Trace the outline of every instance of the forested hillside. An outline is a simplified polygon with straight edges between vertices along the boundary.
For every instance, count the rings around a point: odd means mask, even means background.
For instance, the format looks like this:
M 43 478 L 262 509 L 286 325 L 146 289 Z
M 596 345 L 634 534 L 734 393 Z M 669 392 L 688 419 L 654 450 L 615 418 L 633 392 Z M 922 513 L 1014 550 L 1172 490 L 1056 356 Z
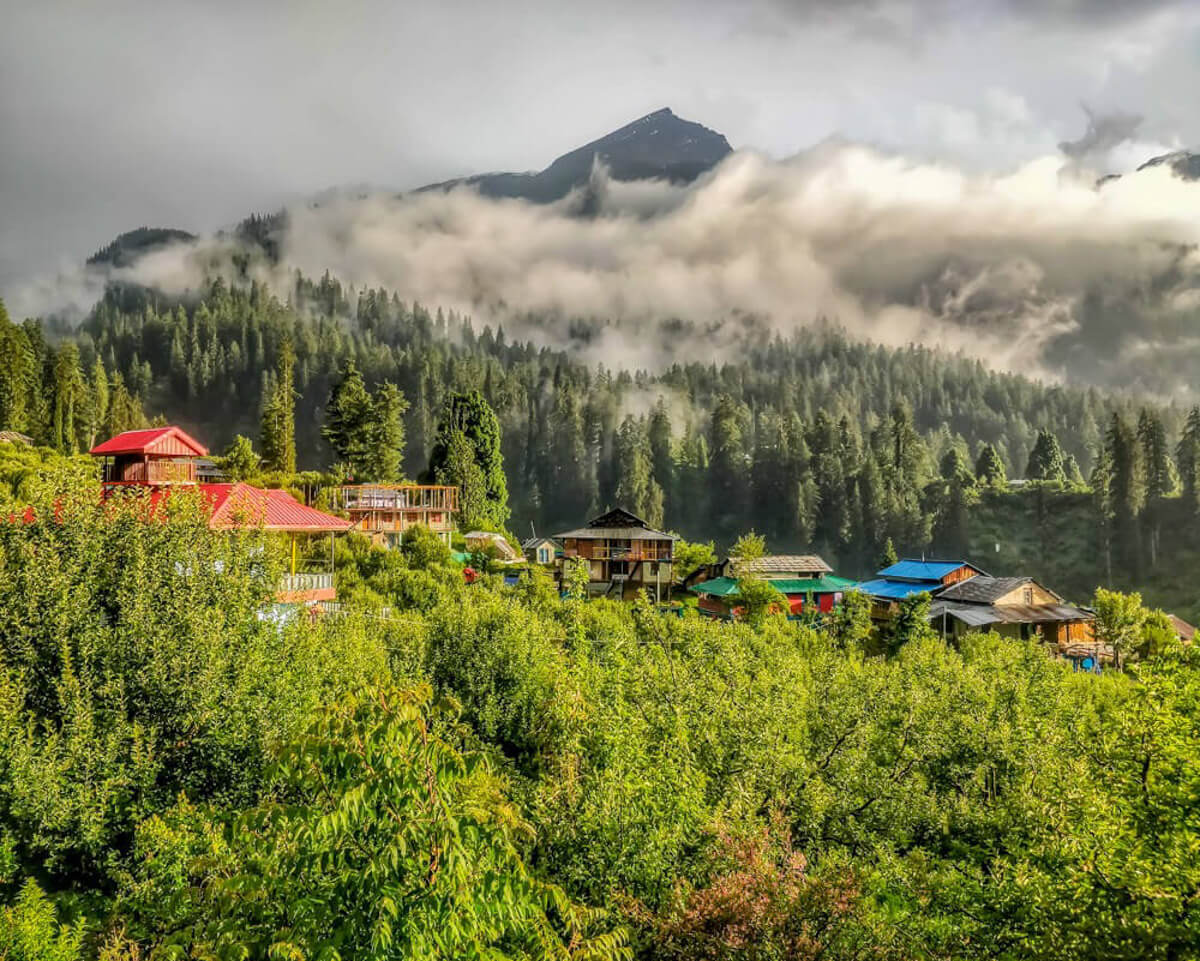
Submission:
M 1198 419 L 1185 431 L 1185 412 L 1086 389 L 1042 384 L 961 358 L 918 348 L 897 350 L 851 342 L 836 328 L 819 326 L 784 339 L 748 320 L 743 351 L 714 361 L 643 372 L 583 364 L 576 350 L 534 348 L 455 314 L 407 302 L 385 291 L 349 291 L 327 276 L 316 282 L 300 277 L 286 303 L 256 285 L 232 288 L 216 280 L 200 299 L 174 305 L 140 288 L 112 288 L 78 332 L 59 346 L 46 346 L 36 325 L 7 326 L 8 383 L 37 383 L 4 424 L 65 450 L 86 448 L 99 433 L 136 421 L 136 396 L 147 414 L 182 424 L 220 451 L 239 433 L 258 440 L 265 408 L 276 395 L 282 346 L 291 345 L 298 467 L 327 470 L 338 458 L 323 438 L 330 396 L 353 364 L 368 390 L 386 382 L 397 386 L 404 422 L 400 471 L 412 479 L 427 474 L 442 408 L 452 393 L 479 390 L 499 418 L 513 529 L 562 530 L 617 502 L 690 538 L 727 544 L 751 527 L 767 535 L 773 548 L 819 549 L 849 575 L 872 571 L 889 540 L 904 554 L 971 555 L 1001 571 L 1032 571 L 1083 595 L 1099 582 L 1124 587 L 1158 585 L 1160 602 L 1191 612 L 1196 598 L 1174 565 L 1193 539 Z M 647 337 L 698 338 L 704 331 L 678 323 L 647 332 Z M 603 333 L 601 324 L 580 321 L 575 328 L 576 347 Z M 1036 492 L 1008 488 L 1012 478 L 1035 481 Z M 1069 528 L 1053 549 L 1045 531 Z
M 212 531 L 200 501 L 182 492 L 148 524 L 150 499 L 136 495 L 100 500 L 98 483 L 70 459 L 3 444 L 0 507 L 26 519 L 0 528 L 0 956 L 35 961 L 243 958 L 511 959 L 515 961 L 677 961 L 1135 958 L 1162 961 L 1194 959 L 1200 938 L 1196 817 L 1200 663 L 1130 598 L 1130 672 L 1078 673 L 1036 643 L 974 635 L 954 649 L 918 618 L 889 629 L 880 654 L 863 603 L 848 603 L 822 625 L 791 622 L 775 612 L 734 625 L 559 591 L 539 571 L 510 588 L 495 574 L 467 584 L 445 545 L 418 527 L 390 552 L 351 534 L 336 553 L 342 613 L 321 618 L 267 616 L 284 546 L 259 528 Z

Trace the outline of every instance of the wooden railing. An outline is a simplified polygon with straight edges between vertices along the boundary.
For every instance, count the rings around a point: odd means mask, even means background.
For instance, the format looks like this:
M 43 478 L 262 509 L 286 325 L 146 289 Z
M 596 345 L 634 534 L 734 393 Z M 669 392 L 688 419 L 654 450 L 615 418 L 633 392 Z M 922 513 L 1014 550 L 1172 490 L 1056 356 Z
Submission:
M 405 511 L 409 510 L 457 512 L 459 492 L 457 486 L 425 485 L 349 485 L 339 488 L 339 501 L 342 508 L 349 511 L 383 510 L 388 511 Z
M 194 483 L 196 479 L 195 464 L 189 461 L 149 460 L 106 465 L 104 473 L 104 482 L 111 483 L 148 484 L 183 483 Z
M 637 542 L 629 546 L 610 545 L 603 542 L 590 542 L 588 547 L 581 546 L 570 548 L 564 548 L 564 557 L 580 557 L 596 560 L 641 561 L 672 561 L 672 546 L 670 542 Z

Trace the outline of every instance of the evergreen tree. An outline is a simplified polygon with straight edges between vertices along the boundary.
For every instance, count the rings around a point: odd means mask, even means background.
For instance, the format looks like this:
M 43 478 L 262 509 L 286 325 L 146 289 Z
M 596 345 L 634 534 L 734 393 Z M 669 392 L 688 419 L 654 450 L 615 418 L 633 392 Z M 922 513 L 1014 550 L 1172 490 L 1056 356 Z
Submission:
M 509 515 L 507 482 L 504 471 L 501 449 L 501 429 L 495 413 L 479 390 L 465 393 L 455 393 L 448 398 L 433 446 L 428 474 L 436 477 L 448 464 L 449 444 L 456 431 L 462 433 L 472 448 L 474 461 L 482 471 L 487 499 L 487 520 L 492 526 L 502 527 Z
M 102 360 L 97 356 L 93 364 L 88 389 L 87 417 L 84 447 L 89 450 L 99 442 L 101 433 L 108 418 L 108 411 L 111 400 L 108 377 Z
M 1137 428 L 1137 437 L 1144 474 L 1146 498 L 1152 501 L 1175 493 L 1177 486 L 1177 474 L 1171 457 L 1162 418 L 1145 407 L 1140 413 Z
M 261 443 L 265 465 L 270 470 L 290 475 L 296 471 L 295 418 L 295 403 L 296 395 L 294 383 L 295 354 L 291 340 L 284 340 L 281 345 L 272 388 L 263 406 L 261 422 Z
M 892 566 L 899 562 L 899 558 L 891 538 L 890 537 L 886 540 L 880 560 L 880 571 Z
M 40 385 L 36 360 L 24 329 L 11 323 L 2 300 L 0 300 L 0 429 L 29 433 L 35 431 L 31 416 L 32 396 L 40 391 Z
M 1194 511 L 1200 511 L 1200 406 L 1193 406 L 1189 411 L 1183 432 L 1176 448 L 1176 459 L 1183 497 Z
M 1053 432 L 1045 429 L 1039 431 L 1026 468 L 1026 480 L 1063 483 L 1066 479 L 1063 454 L 1058 440 Z
M 664 400 L 660 398 L 650 416 L 647 431 L 653 479 L 662 492 L 664 521 L 676 522 L 676 496 L 675 461 L 672 446 L 672 426 Z
M 617 481 L 616 494 L 616 504 L 643 518 L 653 527 L 661 527 L 663 523 L 663 493 L 653 477 L 650 446 L 642 426 L 632 415 L 628 415 L 621 425 L 614 448 Z
M 385 381 L 374 393 L 372 399 L 372 421 L 364 477 L 374 482 L 391 483 L 401 479 L 405 439 L 403 415 L 409 406 L 396 385 Z
M 76 417 L 85 402 L 86 386 L 81 369 L 78 349 L 74 343 L 68 342 L 60 347 L 54 359 L 52 389 L 53 397 L 52 446 L 65 453 L 75 453 L 79 448 L 78 424 Z
M 254 449 L 251 440 L 243 435 L 239 434 L 218 460 L 218 465 L 230 481 L 235 482 L 244 481 L 254 476 L 258 472 L 261 461 L 260 457 Z
M 1105 457 L 1110 470 L 1108 515 L 1112 517 L 1114 555 L 1120 560 L 1124 573 L 1133 574 L 1139 570 L 1140 551 L 1138 519 L 1145 504 L 1146 491 L 1145 474 L 1140 448 L 1134 432 L 1119 412 L 1113 412 L 1105 439 Z
M 994 445 L 987 443 L 981 449 L 975 467 L 975 476 L 978 483 L 983 487 L 1001 490 L 1007 488 L 1007 480 L 1004 465 Z
M 351 360 L 344 366 L 341 378 L 331 393 L 326 407 L 325 424 L 321 433 L 332 449 L 337 462 L 344 465 L 351 479 L 362 480 L 369 468 L 375 429 L 375 413 L 374 406 L 355 363 Z
M 434 479 L 439 484 L 454 486 L 459 488 L 459 509 L 456 521 L 460 529 L 467 531 L 493 525 L 484 471 L 477 461 L 474 447 L 463 430 L 452 430 L 445 439 L 446 452 L 444 461 L 437 467 Z

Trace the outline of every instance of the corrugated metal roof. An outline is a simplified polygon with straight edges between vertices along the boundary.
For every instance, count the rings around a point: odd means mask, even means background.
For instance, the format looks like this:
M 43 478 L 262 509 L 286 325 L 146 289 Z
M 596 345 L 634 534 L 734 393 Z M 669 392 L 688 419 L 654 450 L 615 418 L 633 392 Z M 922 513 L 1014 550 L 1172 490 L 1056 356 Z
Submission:
M 158 454 L 166 456 L 206 456 L 209 450 L 176 426 L 168 426 L 159 428 L 126 431 L 92 448 L 90 454 L 94 456 L 112 456 L 122 454 Z
M 316 532 L 338 532 L 348 530 L 353 525 L 349 521 L 303 505 L 285 491 L 260 489 L 244 483 L 231 484 L 200 484 L 200 490 L 211 506 L 210 526 L 214 528 L 229 528 L 241 526 L 261 526 L 265 529 L 295 533 Z
M 1032 577 L 993 577 L 986 575 L 979 575 L 946 587 L 939 594 L 939 599 L 969 602 L 990 603 L 1025 585 L 1033 582 Z
M 850 579 L 830 576 L 815 578 L 766 578 L 777 590 L 786 595 L 825 594 L 843 592 L 853 587 L 857 583 Z M 738 578 L 720 577 L 697 583 L 688 588 L 690 592 L 721 597 L 735 595 L 740 591 Z
M 1031 605 L 993 605 L 946 602 L 939 600 L 931 606 L 931 619 L 940 619 L 944 614 L 972 626 L 979 626 L 996 623 L 1019 624 L 1092 620 L 1094 615 L 1079 608 L 1063 604 Z
M 819 555 L 767 555 L 747 562 L 741 562 L 731 558 L 728 563 L 737 565 L 738 570 L 753 574 L 818 574 L 831 573 L 832 569 Z
M 857 589 L 873 597 L 895 600 L 902 599 L 912 595 L 924 592 L 931 593 L 939 588 L 941 582 L 933 581 L 919 582 L 887 580 L 883 577 L 857 584 Z
M 623 528 L 603 527 L 597 528 L 589 527 L 553 534 L 554 539 L 561 540 L 566 538 L 585 539 L 631 540 L 669 540 L 674 541 L 679 539 L 677 535 L 641 527 L 629 527 Z
M 923 580 L 940 581 L 947 575 L 963 567 L 969 567 L 981 574 L 985 572 L 964 561 L 928 561 L 904 559 L 878 572 L 877 577 L 886 579 Z
M 738 583 L 736 579 L 724 577 L 715 578 L 692 585 L 688 590 L 694 593 L 722 597 L 736 594 L 738 589 Z

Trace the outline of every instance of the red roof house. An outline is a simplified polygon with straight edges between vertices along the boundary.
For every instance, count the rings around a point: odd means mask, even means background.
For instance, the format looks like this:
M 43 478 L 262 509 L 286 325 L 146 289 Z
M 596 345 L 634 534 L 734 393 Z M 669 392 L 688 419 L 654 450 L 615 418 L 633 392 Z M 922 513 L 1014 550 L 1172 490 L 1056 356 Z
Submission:
M 169 426 L 150 429 L 126 431 L 94 447 L 90 452 L 92 456 L 104 459 L 103 480 L 106 486 L 120 484 L 159 485 L 196 482 L 194 458 L 207 456 L 208 450 L 179 427 Z
M 178 427 L 167 427 L 127 431 L 94 447 L 89 453 L 104 460 L 104 487 L 106 494 L 132 486 L 152 489 L 152 509 L 177 486 L 197 488 L 210 509 L 209 527 L 222 531 L 249 526 L 291 535 L 291 566 L 276 598 L 283 603 L 330 601 L 336 599 L 332 569 L 332 539 L 329 570 L 318 573 L 298 573 L 298 536 L 308 534 L 336 534 L 350 530 L 352 522 L 302 504 L 285 490 L 261 489 L 245 483 L 197 484 L 195 459 L 207 456 L 209 450 Z

